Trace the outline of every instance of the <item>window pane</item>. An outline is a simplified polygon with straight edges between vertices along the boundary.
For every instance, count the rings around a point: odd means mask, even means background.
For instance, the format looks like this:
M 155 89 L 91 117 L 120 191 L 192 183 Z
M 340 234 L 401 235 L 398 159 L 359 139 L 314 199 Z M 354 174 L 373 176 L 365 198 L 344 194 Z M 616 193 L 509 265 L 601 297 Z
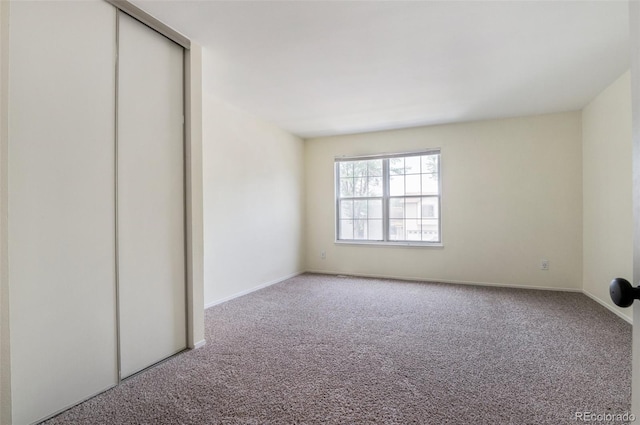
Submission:
M 439 173 L 438 167 L 439 155 L 433 155 L 426 155 L 421 157 L 422 163 L 422 173 Z
M 353 218 L 353 200 L 341 200 L 340 203 L 340 218 L 343 219 L 349 219 Z
M 383 227 L 382 220 L 376 220 L 369 220 L 368 232 L 368 236 L 369 240 L 382 240 L 383 238 Z
M 405 195 L 421 195 L 421 176 L 417 174 L 415 175 L 409 175 L 405 176 Z
M 435 242 L 439 241 L 439 237 L 438 220 L 436 219 L 422 219 L 422 241 L 428 241 Z
M 354 220 L 353 222 L 354 224 L 353 239 L 358 240 L 363 240 L 367 239 L 367 220 Z
M 410 157 L 406 157 L 405 160 L 405 174 L 420 174 L 421 166 L 421 157 L 417 156 L 414 156 Z
M 390 159 L 389 160 L 389 170 L 391 175 L 399 175 L 404 174 L 404 158 L 392 158 Z
M 382 177 L 369 177 L 368 180 L 368 196 L 382 196 L 383 194 Z
M 367 217 L 367 200 L 355 200 L 354 203 L 354 218 L 357 219 L 366 219 Z
M 353 181 L 353 196 L 356 197 L 363 197 L 367 196 L 367 178 L 365 177 L 363 178 L 354 178 Z
M 393 196 L 402 196 L 405 194 L 404 191 L 404 176 L 400 175 L 401 176 L 390 176 L 390 195 Z
M 438 202 L 438 198 L 434 197 L 426 197 L 422 199 L 422 218 L 438 218 L 439 214 Z
M 422 194 L 430 194 L 428 195 L 434 194 L 434 195 L 439 193 L 438 174 L 422 174 Z
M 339 163 L 340 169 L 339 168 L 340 173 L 340 177 L 352 177 L 353 175 L 353 163 L 351 162 L 341 162 Z
M 371 219 L 382 219 L 382 200 L 369 200 L 368 203 L 368 218 Z
M 353 195 L 353 179 L 351 178 L 341 178 L 340 181 L 340 196 L 343 197 L 352 197 Z
M 406 240 L 413 241 L 418 241 L 422 240 L 421 233 L 422 232 L 421 225 L 421 220 L 409 219 L 405 220 L 406 230 Z
M 353 239 L 353 220 L 340 220 L 339 239 Z
M 352 161 L 353 167 L 354 167 L 353 172 L 354 177 L 366 177 L 367 175 L 368 161 L 364 160 L 362 161 Z
M 367 159 L 338 162 L 339 192 L 339 238 L 347 240 L 440 242 L 439 199 L 440 192 L 439 171 L 440 153 L 408 156 L 384 159 Z
M 421 198 L 405 198 L 405 218 L 421 218 Z
M 368 161 L 368 176 L 380 176 L 380 178 L 383 174 L 382 169 L 382 160 L 372 160 Z
M 389 232 L 390 233 L 389 238 L 391 240 L 404 240 L 404 220 L 390 219 Z
M 400 219 L 404 218 L 404 198 L 392 198 L 391 200 L 390 198 L 389 214 L 390 218 L 400 218 Z

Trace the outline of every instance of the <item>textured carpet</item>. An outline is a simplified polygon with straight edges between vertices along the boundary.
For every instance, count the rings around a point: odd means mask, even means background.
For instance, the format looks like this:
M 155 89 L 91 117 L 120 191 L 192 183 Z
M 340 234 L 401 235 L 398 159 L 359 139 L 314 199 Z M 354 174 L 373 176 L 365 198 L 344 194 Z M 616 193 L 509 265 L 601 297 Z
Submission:
M 312 424 L 317 423 L 462 424 L 575 424 L 575 413 L 622 414 L 630 409 L 631 326 L 581 294 L 357 278 L 345 278 L 306 274 L 206 310 L 206 347 L 185 352 L 54 418 L 46 424 Z

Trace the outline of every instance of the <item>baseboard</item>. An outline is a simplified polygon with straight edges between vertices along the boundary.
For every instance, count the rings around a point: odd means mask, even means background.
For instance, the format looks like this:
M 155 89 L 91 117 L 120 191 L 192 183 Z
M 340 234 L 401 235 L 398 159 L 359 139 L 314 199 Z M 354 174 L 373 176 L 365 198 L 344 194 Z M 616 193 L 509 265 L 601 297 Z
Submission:
M 633 325 L 633 319 L 623 314 L 619 311 L 607 303 L 602 300 L 598 297 L 583 289 L 582 291 L 584 295 L 585 295 L 591 299 L 607 309 L 628 323 Z
M 305 273 L 310 273 L 330 275 L 336 276 L 340 275 L 369 278 L 388 279 L 422 282 L 438 282 L 452 284 L 510 288 L 568 292 L 582 293 L 619 317 L 628 323 L 633 325 L 633 320 L 586 290 L 579 288 L 565 288 L 538 286 L 534 286 L 474 281 L 465 281 L 429 278 L 424 278 L 388 275 L 356 273 L 349 273 L 333 271 L 319 270 L 309 270 L 298 272 L 264 283 L 252 288 L 232 295 L 205 305 L 205 309 L 212 307 L 259 290 Z M 207 341 L 203 340 L 195 344 L 194 348 L 199 348 L 205 345 Z
M 205 304 L 205 309 L 218 305 L 231 300 L 251 293 L 265 288 L 275 284 L 300 275 L 304 273 L 304 271 L 299 271 L 286 276 L 278 278 L 268 282 L 263 283 L 249 289 L 239 292 L 218 300 Z
M 386 279 L 423 282 L 438 282 L 442 283 L 466 285 L 510 288 L 539 290 L 569 292 L 574 292 L 583 293 L 582 289 L 578 288 L 565 288 L 523 285 L 484 282 L 470 281 L 450 280 L 435 278 L 413 277 L 386 275 L 355 273 L 351 273 L 328 271 L 323 271 L 307 270 L 308 273 L 324 274 L 329 275 L 341 275 L 359 277 Z
M 193 345 L 194 346 L 189 348 L 193 349 L 198 349 L 206 345 L 206 340 L 203 339 L 203 340 L 197 342 Z

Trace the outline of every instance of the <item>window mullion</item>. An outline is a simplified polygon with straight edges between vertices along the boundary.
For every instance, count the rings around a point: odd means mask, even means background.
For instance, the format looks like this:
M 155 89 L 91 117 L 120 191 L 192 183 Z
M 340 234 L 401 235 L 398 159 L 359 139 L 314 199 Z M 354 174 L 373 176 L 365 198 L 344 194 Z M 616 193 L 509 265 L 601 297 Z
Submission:
M 383 162 L 383 241 L 387 242 L 389 239 L 389 195 L 390 191 L 389 182 L 389 178 L 390 174 L 389 169 L 389 159 L 384 159 Z
M 336 162 L 335 165 L 335 211 L 338 218 L 335 228 L 335 236 L 336 240 L 340 240 L 340 234 L 341 218 L 342 220 L 340 209 L 340 167 L 338 162 Z

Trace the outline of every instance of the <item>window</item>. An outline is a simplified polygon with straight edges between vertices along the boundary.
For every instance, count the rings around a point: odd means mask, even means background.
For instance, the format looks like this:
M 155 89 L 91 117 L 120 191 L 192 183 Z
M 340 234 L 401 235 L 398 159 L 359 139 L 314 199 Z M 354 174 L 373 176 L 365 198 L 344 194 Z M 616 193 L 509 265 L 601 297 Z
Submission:
M 385 155 L 353 158 L 337 158 L 335 164 L 336 184 L 337 241 L 375 242 L 406 244 L 437 244 L 441 242 L 440 229 L 440 150 L 430 150 L 418 153 Z

